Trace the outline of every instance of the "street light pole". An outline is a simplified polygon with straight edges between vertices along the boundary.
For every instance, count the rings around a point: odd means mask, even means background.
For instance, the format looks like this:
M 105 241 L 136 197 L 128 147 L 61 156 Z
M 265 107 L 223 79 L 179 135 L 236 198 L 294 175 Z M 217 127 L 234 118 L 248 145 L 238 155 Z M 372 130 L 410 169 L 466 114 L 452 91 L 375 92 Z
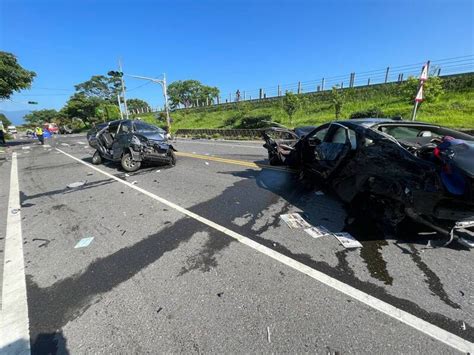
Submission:
M 169 112 L 168 97 L 167 93 L 166 76 L 167 75 L 163 74 L 163 79 L 159 79 L 148 77 L 134 75 L 124 74 L 127 76 L 135 78 L 144 80 L 148 80 L 150 81 L 161 85 L 163 92 L 164 100 L 164 104 L 166 115 L 167 125 L 169 134 L 171 131 L 171 125 Z

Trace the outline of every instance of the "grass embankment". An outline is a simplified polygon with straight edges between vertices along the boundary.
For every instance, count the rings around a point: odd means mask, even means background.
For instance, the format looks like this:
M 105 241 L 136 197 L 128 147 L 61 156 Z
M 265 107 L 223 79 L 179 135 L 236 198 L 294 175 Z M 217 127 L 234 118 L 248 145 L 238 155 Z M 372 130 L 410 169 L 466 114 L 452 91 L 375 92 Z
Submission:
M 267 100 L 237 103 L 226 105 L 178 110 L 171 113 L 173 119 L 172 128 L 173 132 L 181 128 L 193 129 L 200 128 L 214 129 L 219 128 L 258 128 L 262 121 L 273 121 L 289 127 L 308 125 L 315 125 L 335 119 L 335 112 L 329 92 L 301 94 L 302 106 L 296 113 L 291 123 L 282 106 L 282 99 Z M 460 77 L 448 78 L 443 80 L 444 92 L 435 102 L 423 102 L 418 112 L 417 120 L 459 129 L 474 129 L 474 74 Z M 354 112 L 361 111 L 376 107 L 382 111 L 386 117 L 400 116 L 410 120 L 413 106 L 400 92 L 397 88 L 398 84 L 389 84 L 349 89 L 344 89 L 345 99 L 342 111 L 342 117 L 347 118 Z M 156 120 L 153 114 L 138 115 L 151 124 L 165 124 Z

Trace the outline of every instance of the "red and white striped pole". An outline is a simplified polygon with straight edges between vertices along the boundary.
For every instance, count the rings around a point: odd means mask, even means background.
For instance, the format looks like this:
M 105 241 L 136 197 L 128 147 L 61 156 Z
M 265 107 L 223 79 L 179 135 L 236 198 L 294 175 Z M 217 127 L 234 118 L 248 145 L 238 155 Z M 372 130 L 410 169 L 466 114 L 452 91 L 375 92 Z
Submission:
M 423 87 L 424 83 L 428 80 L 428 73 L 430 62 L 429 60 L 423 67 L 422 70 L 419 81 L 420 80 L 416 97 L 415 98 L 415 102 L 412 117 L 412 121 L 415 121 L 416 117 L 416 115 L 419 103 L 423 101 Z

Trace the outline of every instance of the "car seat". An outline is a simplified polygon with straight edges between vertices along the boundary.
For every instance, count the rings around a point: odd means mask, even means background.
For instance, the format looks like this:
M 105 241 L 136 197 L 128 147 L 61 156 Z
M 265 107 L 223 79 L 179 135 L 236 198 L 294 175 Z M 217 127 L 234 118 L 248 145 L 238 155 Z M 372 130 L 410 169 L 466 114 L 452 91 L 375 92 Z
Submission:
M 111 149 L 113 144 L 113 138 L 111 134 L 107 131 L 101 135 L 101 137 L 104 145 L 107 149 Z

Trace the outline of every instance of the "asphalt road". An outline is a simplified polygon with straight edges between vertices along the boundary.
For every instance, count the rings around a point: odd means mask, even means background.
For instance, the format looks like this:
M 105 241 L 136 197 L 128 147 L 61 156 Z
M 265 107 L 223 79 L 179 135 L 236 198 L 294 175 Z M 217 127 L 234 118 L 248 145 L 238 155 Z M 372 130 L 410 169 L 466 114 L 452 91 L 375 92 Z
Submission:
M 177 166 L 170 168 L 161 166 L 145 167 L 135 173 L 126 174 L 115 164 L 99 165 L 100 172 L 89 165 L 93 151 L 82 135 L 49 139 L 43 147 L 33 141 L 21 140 L 8 148 L 7 161 L 0 161 L 0 260 L 4 269 L 5 235 L 12 158 L 17 160 L 30 341 L 32 353 L 155 353 L 159 352 L 234 353 L 316 352 L 321 353 L 455 353 L 461 350 L 439 335 L 447 332 L 471 351 L 474 338 L 474 280 L 472 251 L 454 243 L 445 248 L 430 249 L 425 246 L 431 236 L 410 229 L 400 238 L 387 240 L 367 224 L 345 227 L 346 213 L 342 204 L 327 191 L 301 183 L 294 172 L 268 167 L 262 143 L 178 140 L 174 143 L 179 152 Z M 333 237 L 312 238 L 302 230 L 289 229 L 279 215 L 301 211 L 311 224 L 324 226 L 334 232 L 349 231 L 363 244 L 361 249 L 346 249 Z M 415 325 L 399 320 L 398 309 L 416 318 Z M 88 247 L 74 248 L 81 239 L 93 237 Z M 78 188 L 67 188 L 68 184 L 81 181 L 86 183 Z M 369 298 L 353 298 L 354 288 Z M 332 280 L 340 281 L 342 288 L 327 286 Z M 379 304 L 391 306 L 391 311 L 381 312 Z M 441 332 L 426 330 L 427 323 Z

